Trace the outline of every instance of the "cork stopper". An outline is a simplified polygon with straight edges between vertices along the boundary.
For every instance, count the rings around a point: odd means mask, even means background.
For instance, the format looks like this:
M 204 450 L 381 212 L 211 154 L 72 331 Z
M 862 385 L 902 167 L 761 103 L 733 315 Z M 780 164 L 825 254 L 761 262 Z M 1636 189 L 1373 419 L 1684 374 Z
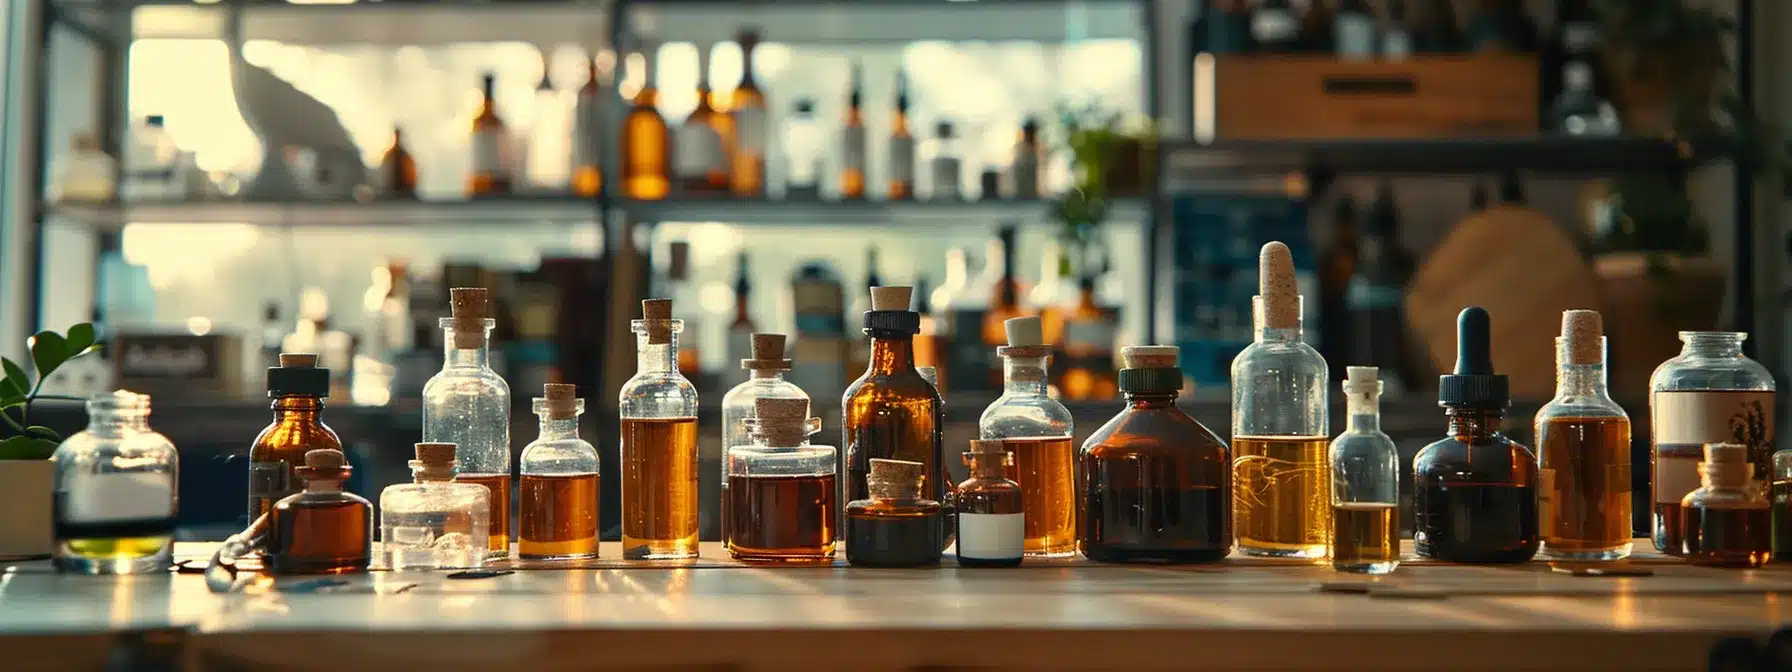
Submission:
M 443 481 L 452 480 L 457 469 L 457 447 L 455 443 L 423 442 L 414 445 L 416 459 L 410 464 L 415 479 L 421 481 Z
M 1348 412 L 1353 415 L 1372 413 L 1378 413 L 1378 401 L 1382 388 L 1377 367 L 1349 366 L 1347 370 L 1347 378 L 1341 385 L 1346 395 Z
M 908 311 L 911 307 L 911 300 L 912 288 L 907 286 L 881 286 L 870 288 L 872 311 Z
M 997 349 L 998 356 L 1014 358 L 1031 358 L 1046 357 L 1051 354 L 1051 348 L 1043 342 L 1041 318 L 1034 316 L 1009 318 L 1004 324 L 1008 344 Z M 1038 375 L 1043 376 L 1044 371 L 1038 371 Z
M 1602 317 L 1599 312 L 1591 310 L 1569 310 L 1563 312 L 1560 339 L 1562 364 L 1603 364 L 1603 334 Z
M 769 333 L 753 333 L 751 337 L 751 358 L 741 360 L 741 368 L 751 370 L 790 370 L 792 366 L 791 360 L 784 357 L 787 337 L 783 334 Z
M 763 439 L 768 446 L 785 447 L 801 445 L 809 434 L 809 400 L 803 398 L 770 397 L 755 399 L 755 417 L 754 434 Z
M 561 383 L 546 383 L 544 387 L 544 409 L 546 416 L 551 419 L 569 419 L 577 417 L 579 411 L 576 385 Z
M 1370 384 L 1378 382 L 1378 367 L 1356 366 L 1349 366 L 1347 369 L 1347 383 L 1358 385 Z
M 666 344 L 670 343 L 672 319 L 672 300 L 668 298 L 650 298 L 642 301 L 642 326 L 648 337 L 648 344 Z
M 305 452 L 305 467 L 322 470 L 339 469 L 346 463 L 344 455 L 340 451 L 332 449 L 318 449 Z
M 315 368 L 318 361 L 318 355 L 309 353 L 281 353 L 278 357 L 280 367 L 287 368 Z
M 920 497 L 925 477 L 925 464 L 918 462 L 874 458 L 869 460 L 870 464 L 867 480 L 869 490 L 872 497 L 882 499 L 916 499 Z
M 1749 487 L 1754 473 L 1748 460 L 1748 449 L 1746 445 L 1731 443 L 1708 443 L 1703 446 L 1704 458 L 1701 469 L 1708 485 L 1738 488 Z
M 1006 467 L 1010 459 L 1003 440 L 990 440 L 978 439 L 970 441 L 969 450 L 965 453 L 964 460 L 971 469 L 972 477 L 1005 477 Z
M 332 449 L 317 449 L 306 452 L 304 460 L 305 465 L 299 473 L 304 482 L 307 490 L 329 490 L 339 487 L 340 482 L 347 479 L 350 471 L 342 452 Z
M 1180 348 L 1176 346 L 1146 345 L 1148 346 L 1126 346 L 1122 348 L 1122 356 L 1126 369 L 1137 369 L 1176 368 Z
M 452 325 L 452 339 L 456 348 L 467 349 L 482 347 L 486 344 L 486 322 L 490 317 L 489 294 L 485 288 L 471 287 L 450 288 L 450 317 Z
M 1271 329 L 1289 329 L 1298 327 L 1301 307 L 1296 277 L 1290 251 L 1286 245 L 1278 241 L 1272 241 L 1261 247 L 1259 272 L 1260 328 Z

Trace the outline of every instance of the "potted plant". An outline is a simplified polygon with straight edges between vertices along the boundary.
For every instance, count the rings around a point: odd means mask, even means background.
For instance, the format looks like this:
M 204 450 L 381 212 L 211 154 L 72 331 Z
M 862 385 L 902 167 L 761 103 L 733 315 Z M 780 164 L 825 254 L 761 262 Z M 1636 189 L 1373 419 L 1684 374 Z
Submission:
M 17 362 L 0 357 L 4 373 L 0 379 L 0 436 L 7 437 L 0 440 L 0 504 L 9 512 L 0 518 L 0 557 L 45 556 L 50 554 L 53 540 L 52 517 L 53 463 L 50 458 L 64 437 L 51 428 L 31 423 L 30 413 L 32 402 L 53 398 L 40 393 L 44 380 L 64 363 L 95 349 L 95 332 L 91 324 L 76 324 L 65 335 L 47 331 L 36 334 L 28 342 L 32 364 L 37 375 L 35 382 Z
M 1058 235 L 1066 257 L 1059 263 L 1071 265 L 1069 255 L 1075 254 L 1077 273 L 1087 275 L 1096 272 L 1088 257 L 1088 250 L 1098 239 L 1099 227 L 1106 218 L 1112 197 L 1145 194 L 1155 187 L 1156 134 L 1148 124 L 1137 130 L 1127 131 L 1123 113 L 1106 109 L 1098 101 L 1079 108 L 1060 105 L 1058 112 L 1064 131 L 1062 151 L 1070 153 L 1072 187 L 1053 202 L 1053 215 L 1064 227 Z

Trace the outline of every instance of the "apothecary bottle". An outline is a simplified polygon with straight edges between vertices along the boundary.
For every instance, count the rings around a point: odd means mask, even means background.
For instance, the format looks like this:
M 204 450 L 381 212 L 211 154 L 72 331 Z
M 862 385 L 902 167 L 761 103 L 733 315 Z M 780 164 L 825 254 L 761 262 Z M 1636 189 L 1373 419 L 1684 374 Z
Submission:
M 1342 386 L 1347 402 L 1348 421 L 1345 431 L 1332 441 L 1328 451 L 1331 475 L 1332 527 L 1330 538 L 1330 555 L 1333 568 L 1341 572 L 1384 574 L 1392 572 L 1400 562 L 1399 459 L 1397 448 L 1390 437 L 1380 430 L 1379 400 L 1383 387 L 1376 367 L 1347 367 L 1347 377 Z
M 1252 299 L 1255 340 L 1232 361 L 1233 528 L 1239 551 L 1247 555 L 1319 559 L 1325 556 L 1330 528 L 1330 489 L 1326 481 L 1329 434 L 1327 398 L 1328 370 L 1324 357 L 1302 340 L 1301 303 L 1289 249 L 1279 241 L 1265 244 L 1260 255 L 1260 294 Z
M 1118 388 L 1126 397 L 1126 407 L 1086 439 L 1079 453 L 1077 482 L 1082 504 L 1079 547 L 1087 558 L 1103 562 L 1195 563 L 1225 559 L 1232 546 L 1232 458 L 1225 442 L 1175 405 L 1184 379 L 1177 365 L 1178 349 L 1173 346 L 1129 346 L 1121 349 L 1125 366 L 1118 372 Z
M 1625 411 L 1609 396 L 1606 380 L 1606 345 L 1600 313 L 1589 310 L 1564 311 L 1561 335 L 1557 339 L 1557 387 L 1555 395 L 1535 416 L 1535 431 L 1539 464 L 1538 512 L 1541 541 L 1539 553 L 1550 560 L 1603 561 L 1627 558 L 1632 550 L 1631 461 L 1631 424 Z
M 540 419 L 539 437 L 524 448 L 519 458 L 518 557 L 525 559 L 574 559 L 599 557 L 599 521 L 600 461 L 595 447 L 579 436 L 579 418 L 585 410 L 584 400 L 577 398 L 575 385 L 549 382 L 544 389 L 544 396 L 533 399 L 533 410 Z
M 967 567 L 1015 567 L 1022 563 L 1025 552 L 1024 494 L 1020 485 L 1007 477 L 1006 473 L 1013 458 L 1001 440 L 974 440 L 964 458 L 970 470 L 969 478 L 958 485 L 954 492 L 952 514 L 956 519 L 958 564 Z
M 444 334 L 445 353 L 443 369 L 425 384 L 423 395 L 423 418 L 422 437 L 425 442 L 455 444 L 460 465 L 456 481 L 487 486 L 491 490 L 488 547 L 491 557 L 506 557 L 509 552 L 511 485 L 511 460 L 509 431 L 510 391 L 508 385 L 489 365 L 489 337 L 496 324 L 490 315 L 488 296 L 484 288 L 452 288 L 451 293 L 451 316 L 439 321 Z
M 1704 459 L 1700 464 L 1701 487 L 1684 497 L 1681 504 L 1681 553 L 1691 564 L 1708 566 L 1754 568 L 1766 564 L 1772 552 L 1772 520 L 1769 502 L 1755 482 L 1753 465 L 1747 462 L 1750 446 L 1730 443 L 1712 443 L 1703 447 Z
M 808 437 L 820 430 L 819 418 L 809 418 L 809 400 L 791 397 L 762 397 L 755 402 L 755 417 L 748 420 L 750 443 L 728 446 L 725 459 L 728 483 L 724 509 L 732 519 L 723 523 L 734 531 L 729 548 L 732 558 L 748 562 L 785 563 L 821 562 L 833 558 L 837 547 L 837 449 L 832 446 L 810 444 Z
M 756 333 L 751 335 L 751 358 L 740 361 L 741 368 L 750 372 L 748 379 L 727 392 L 722 401 L 723 443 L 724 448 L 753 444 L 748 424 L 756 415 L 756 402 L 760 399 L 800 399 L 807 404 L 809 397 L 803 390 L 785 378 L 785 373 L 791 369 L 792 361 L 785 358 L 786 337 L 782 334 Z M 725 458 L 722 462 L 721 487 L 722 516 L 721 539 L 725 547 L 731 542 L 734 518 L 729 508 L 731 504 L 728 488 L 730 484 L 729 463 Z
M 912 337 L 919 331 L 920 315 L 910 309 L 910 287 L 872 287 L 872 310 L 865 312 L 865 332 L 871 339 L 871 354 L 867 370 L 847 388 L 842 399 L 845 479 L 841 499 L 848 501 L 867 500 L 870 496 L 869 476 L 872 460 L 884 459 L 920 463 L 920 496 L 937 503 L 944 500 L 950 487 L 944 463 L 941 437 L 942 405 L 938 391 L 915 368 Z M 950 545 L 950 535 L 942 534 L 937 551 Z
M 874 458 L 869 460 L 867 479 L 868 497 L 848 503 L 845 509 L 845 539 L 849 564 L 857 566 L 886 567 L 906 567 L 938 565 L 942 549 L 937 541 L 944 537 L 944 504 L 923 495 L 927 466 L 918 462 Z
M 349 478 L 351 469 L 341 451 L 320 449 L 307 452 L 304 466 L 298 469 L 305 490 L 277 502 L 270 516 L 271 536 L 265 562 L 266 569 L 274 574 L 340 574 L 366 571 L 370 566 L 372 551 L 373 507 L 366 499 L 343 490 L 343 482 Z
M 1075 449 L 1071 414 L 1061 403 L 1047 395 L 1047 369 L 1051 356 L 1051 345 L 1043 343 L 1041 321 L 1037 316 L 1006 319 L 1004 329 L 1009 344 L 997 349 L 1004 366 L 1004 393 L 984 410 L 979 421 L 979 436 L 985 440 L 999 440 L 1010 455 L 1006 468 L 1007 478 L 1021 485 L 1024 502 L 1027 555 L 1038 557 L 1063 557 L 1076 553 Z
M 633 321 L 631 327 L 637 339 L 637 372 L 623 386 L 619 396 L 621 423 L 621 494 L 623 557 L 630 559 L 689 559 L 698 555 L 698 459 L 697 424 L 698 398 L 696 388 L 678 370 L 679 335 L 683 330 L 683 321 L 672 318 L 672 300 L 663 298 L 643 300 L 643 319 Z
M 251 522 L 270 511 L 274 503 L 301 490 L 295 469 L 303 464 L 304 454 L 311 449 L 342 449 L 340 438 L 321 419 L 325 398 L 329 397 L 330 371 L 317 366 L 317 356 L 313 354 L 281 353 L 277 367 L 267 369 L 267 389 L 275 419 L 256 437 L 249 453 L 248 518 Z
M 1680 501 L 1700 484 L 1698 466 L 1703 444 L 1725 442 L 1749 446 L 1749 462 L 1756 471 L 1756 485 L 1763 488 L 1770 482 L 1769 467 L 1775 443 L 1775 382 L 1765 367 L 1743 354 L 1742 346 L 1748 334 L 1736 332 L 1682 331 L 1679 336 L 1684 345 L 1680 354 L 1659 366 L 1652 375 L 1650 389 L 1652 463 L 1651 484 L 1652 506 L 1652 539 L 1657 550 L 1678 555 L 1683 544 L 1680 535 Z
M 148 427 L 149 396 L 121 390 L 87 399 L 88 424 L 85 430 L 69 437 L 54 451 L 53 520 L 53 564 L 59 571 L 89 574 L 134 574 L 166 571 L 171 563 L 177 507 L 178 454 L 170 440 Z
M 455 482 L 457 446 L 445 443 L 417 443 L 415 447 L 415 459 L 409 462 L 414 481 L 389 486 L 382 491 L 379 500 L 380 536 L 380 557 L 387 568 L 395 571 L 474 568 L 484 566 L 489 536 L 490 490 L 486 486 Z

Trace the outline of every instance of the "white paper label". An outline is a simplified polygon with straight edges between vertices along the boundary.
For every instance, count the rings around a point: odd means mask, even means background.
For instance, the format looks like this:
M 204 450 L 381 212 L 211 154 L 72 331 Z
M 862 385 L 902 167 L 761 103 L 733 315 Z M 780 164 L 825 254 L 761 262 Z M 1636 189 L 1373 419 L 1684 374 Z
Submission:
M 863 170 L 865 163 L 865 150 L 866 140 L 865 129 L 861 126 L 845 127 L 842 132 L 843 150 L 842 156 L 843 168 L 848 169 L 856 168 Z
M 981 514 L 959 513 L 958 518 L 957 552 L 960 557 L 975 559 L 1009 559 L 1021 557 L 1024 550 L 1024 514 Z
M 473 135 L 471 148 L 472 170 L 475 174 L 487 174 L 502 175 L 506 173 L 504 166 L 503 151 L 504 138 L 501 130 L 490 129 L 477 132 Z
M 675 170 L 678 177 L 693 178 L 704 176 L 713 170 L 721 170 L 725 159 L 723 155 L 721 138 L 714 129 L 706 125 L 695 125 L 687 124 L 680 127 L 677 137 L 675 149 Z
M 764 157 L 767 144 L 767 117 L 764 109 L 756 107 L 738 109 L 733 112 L 737 142 L 737 150 L 754 156 Z
M 890 174 L 889 179 L 894 182 L 911 182 L 914 178 L 914 142 L 912 136 L 892 137 L 890 144 Z
M 1765 391 L 1701 391 L 1697 392 L 1656 392 L 1651 394 L 1652 443 L 1654 454 L 1654 493 L 1656 503 L 1678 503 L 1686 494 L 1699 487 L 1697 465 L 1702 458 L 1702 444 L 1716 442 L 1732 442 L 1748 446 L 1755 486 L 1764 492 L 1770 481 L 1771 455 L 1774 445 L 1774 393 Z
M 132 473 L 108 473 L 75 475 L 67 485 L 63 522 L 84 524 L 167 518 L 174 514 L 174 485 L 170 474 L 162 473 L 136 472 Z

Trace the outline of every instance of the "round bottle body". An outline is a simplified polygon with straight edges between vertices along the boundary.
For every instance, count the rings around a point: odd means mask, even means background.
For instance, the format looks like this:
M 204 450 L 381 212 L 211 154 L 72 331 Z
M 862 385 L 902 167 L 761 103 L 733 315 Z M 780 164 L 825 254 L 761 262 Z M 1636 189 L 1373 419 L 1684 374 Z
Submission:
M 1232 364 L 1233 529 L 1239 550 L 1247 555 L 1320 559 L 1326 556 L 1331 523 L 1327 457 L 1330 431 L 1327 414 L 1328 365 L 1315 349 L 1299 340 L 1299 329 L 1261 329 L 1257 341 L 1243 349 Z
M 177 508 L 178 453 L 168 438 L 150 429 L 147 423 L 149 397 L 122 391 L 91 398 L 87 404 L 90 421 L 88 428 L 65 439 L 51 458 L 53 474 L 52 516 L 54 527 L 53 565 L 60 571 L 88 574 L 128 574 L 165 572 L 171 564 Z
M 1007 391 L 983 411 L 979 421 L 979 437 L 986 440 L 1002 440 L 1008 456 L 1005 477 L 1019 485 L 1022 491 L 1026 555 L 1034 557 L 1068 557 L 1076 553 L 1078 503 L 1076 499 L 1075 477 L 1076 449 L 1072 439 L 1073 427 L 1071 414 L 1061 403 L 1046 395 L 1043 364 L 1039 364 L 1036 383 L 1015 382 L 1010 374 Z M 1011 361 L 1008 365 L 1012 375 L 1015 364 Z
M 1081 552 L 1091 560 L 1108 562 L 1184 563 L 1218 561 L 1228 556 L 1233 540 L 1231 456 L 1226 444 L 1196 420 L 1176 408 L 1173 394 L 1152 397 L 1134 396 L 1127 407 L 1090 436 L 1081 447 L 1077 462 L 1078 488 L 1082 498 Z
M 723 446 L 725 450 L 737 446 L 747 446 L 753 443 L 747 421 L 756 417 L 756 401 L 761 398 L 810 398 L 799 387 L 787 381 L 780 372 L 755 370 L 749 379 L 729 390 L 723 397 L 722 406 Z M 721 540 L 725 548 L 730 542 L 732 532 L 729 491 L 729 461 L 725 457 L 720 464 L 720 480 L 722 509 Z
M 1530 450 L 1496 431 L 1499 416 L 1480 416 L 1474 421 L 1488 424 L 1483 431 L 1452 431 L 1453 436 L 1427 445 L 1414 460 L 1414 543 L 1420 557 L 1452 562 L 1479 563 L 1525 562 L 1535 555 L 1539 542 L 1537 506 L 1538 462 Z
M 1730 332 L 1681 332 L 1683 352 L 1660 365 L 1651 377 L 1650 391 L 1651 441 L 1651 537 L 1658 551 L 1677 555 L 1682 549 L 1681 499 L 1700 485 L 1698 465 L 1704 443 L 1731 442 L 1749 446 L 1749 461 L 1756 471 L 1757 486 L 1764 494 L 1771 481 L 1770 468 L 1775 436 L 1775 382 L 1765 367 L 1741 353 L 1746 334 Z
M 490 527 L 490 488 L 474 484 L 440 481 L 397 484 L 382 490 L 379 502 L 381 562 L 393 571 L 474 568 L 484 566 Z

